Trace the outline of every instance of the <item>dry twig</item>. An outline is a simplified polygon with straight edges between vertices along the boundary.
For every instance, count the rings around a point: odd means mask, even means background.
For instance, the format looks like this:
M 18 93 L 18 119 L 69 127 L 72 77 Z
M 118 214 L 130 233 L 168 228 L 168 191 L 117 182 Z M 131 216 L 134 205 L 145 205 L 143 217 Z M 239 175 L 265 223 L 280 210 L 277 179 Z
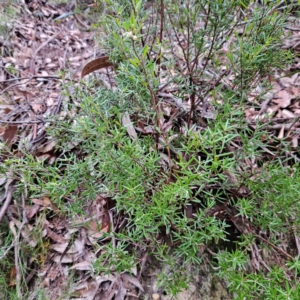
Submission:
M 1 221 L 9 206 L 12 200 L 14 188 L 10 185 L 7 189 L 6 195 L 6 199 L 1 209 L 0 214 L 0 221 Z

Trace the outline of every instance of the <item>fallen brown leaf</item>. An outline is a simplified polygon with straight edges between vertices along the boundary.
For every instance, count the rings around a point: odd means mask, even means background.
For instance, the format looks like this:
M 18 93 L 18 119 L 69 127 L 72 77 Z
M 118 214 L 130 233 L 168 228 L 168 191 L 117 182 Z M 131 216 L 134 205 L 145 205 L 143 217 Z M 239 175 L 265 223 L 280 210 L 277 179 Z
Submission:
M 54 232 L 48 227 L 46 228 L 47 230 L 47 234 L 49 238 L 58 243 L 62 243 L 66 242 L 66 239 L 63 237 L 59 235 Z
M 8 125 L 10 126 L 6 127 L 5 132 L 3 134 L 3 141 L 9 149 L 11 149 L 12 143 L 18 128 L 17 125 Z
M 272 101 L 277 104 L 278 104 L 279 107 L 284 108 L 288 107 L 289 106 L 291 102 L 292 96 L 290 93 L 285 90 L 282 90 L 278 92 L 276 96 L 277 99 L 273 99 Z
M 104 57 L 100 57 L 91 61 L 84 66 L 81 73 L 81 78 L 85 77 L 84 76 L 89 74 L 96 70 L 98 70 L 102 68 L 105 68 L 113 66 L 113 63 L 109 61 L 109 57 L 107 56 L 102 56 Z
M 137 135 L 136 131 L 133 125 L 129 115 L 128 112 L 125 112 L 122 116 L 122 123 L 126 128 L 127 132 L 132 140 L 136 140 L 138 136 Z
M 123 281 L 126 282 L 126 281 L 129 282 L 138 288 L 142 291 L 144 292 L 144 290 L 139 280 L 134 276 L 128 273 L 125 273 L 121 275 Z
M 68 240 L 67 242 L 61 243 L 59 243 L 51 245 L 51 248 L 59 253 L 63 254 L 63 252 L 64 254 L 69 244 Z

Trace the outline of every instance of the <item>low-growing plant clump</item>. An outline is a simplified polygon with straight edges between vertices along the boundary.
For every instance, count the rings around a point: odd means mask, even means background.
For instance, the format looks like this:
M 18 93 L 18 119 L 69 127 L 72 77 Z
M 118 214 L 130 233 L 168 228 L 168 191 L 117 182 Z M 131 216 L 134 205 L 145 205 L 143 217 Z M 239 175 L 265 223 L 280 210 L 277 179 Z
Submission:
M 136 268 L 142 276 L 146 258 L 150 256 L 169 265 L 175 272 L 159 274 L 159 281 L 164 290 L 175 295 L 188 284 L 186 269 L 206 261 L 226 284 L 234 299 L 300 299 L 299 223 L 300 207 L 299 196 L 300 184 L 299 151 L 291 141 L 296 134 L 295 125 L 299 123 L 299 114 L 286 127 L 267 106 L 272 100 L 271 94 L 274 89 L 275 75 L 287 73 L 296 53 L 283 47 L 288 32 L 286 28 L 296 16 L 295 4 L 282 1 L 180 1 L 106 0 L 106 11 L 99 22 L 99 43 L 116 67 L 107 74 L 103 72 L 100 83 L 91 78 L 68 94 L 70 101 L 66 106 L 67 116 L 63 121 L 54 117 L 48 128 L 49 139 L 56 140 L 56 162 L 39 161 L 31 154 L 18 158 L 10 155 L 1 167 L 1 172 L 7 173 L 18 183 L 13 196 L 22 198 L 25 193 L 29 199 L 48 196 L 57 207 L 50 213 L 72 219 L 83 215 L 90 200 L 100 196 L 109 208 L 109 229 L 92 245 L 97 253 L 93 262 L 92 275 L 129 272 Z M 12 238 L 9 234 L 4 241 L 9 244 Z M 284 135 L 280 138 L 278 133 L 282 126 Z M 41 240 L 39 248 L 45 247 L 45 242 Z M 294 98 L 291 103 L 295 104 L 300 99 Z M 65 88 L 70 90 L 71 82 Z M 38 264 L 44 259 L 42 255 Z

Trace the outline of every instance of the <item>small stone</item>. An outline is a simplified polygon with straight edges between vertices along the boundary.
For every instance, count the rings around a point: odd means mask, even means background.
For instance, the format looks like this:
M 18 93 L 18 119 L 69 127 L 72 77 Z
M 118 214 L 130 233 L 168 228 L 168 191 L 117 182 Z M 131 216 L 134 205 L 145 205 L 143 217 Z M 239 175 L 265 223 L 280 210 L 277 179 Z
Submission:
M 152 299 L 155 300 L 159 300 L 160 299 L 160 295 L 157 293 L 153 293 L 152 295 Z

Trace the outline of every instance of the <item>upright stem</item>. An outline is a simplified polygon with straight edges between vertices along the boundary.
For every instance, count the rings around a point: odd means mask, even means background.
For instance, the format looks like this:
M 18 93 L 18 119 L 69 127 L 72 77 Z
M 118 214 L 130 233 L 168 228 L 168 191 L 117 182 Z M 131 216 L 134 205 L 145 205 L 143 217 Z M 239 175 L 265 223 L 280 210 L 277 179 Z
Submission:
M 158 79 L 160 77 L 161 61 L 161 50 L 163 38 L 164 24 L 164 0 L 161 0 L 160 5 L 160 30 L 159 39 L 160 47 L 159 52 L 157 56 L 156 62 L 158 67 L 158 71 L 157 75 Z

